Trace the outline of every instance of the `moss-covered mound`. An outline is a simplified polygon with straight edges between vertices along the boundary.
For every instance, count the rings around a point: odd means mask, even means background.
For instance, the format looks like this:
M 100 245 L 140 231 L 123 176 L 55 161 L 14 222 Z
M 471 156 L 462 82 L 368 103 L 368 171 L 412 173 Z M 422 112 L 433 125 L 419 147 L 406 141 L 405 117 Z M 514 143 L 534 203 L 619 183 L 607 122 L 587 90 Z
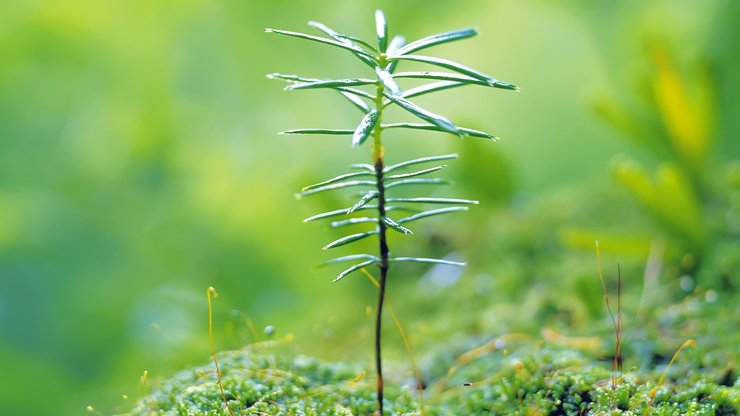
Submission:
M 399 415 L 611 415 L 642 415 L 648 409 L 651 391 L 655 388 L 663 369 L 647 372 L 629 372 L 618 378 L 612 388 L 610 362 L 595 363 L 579 352 L 550 346 L 523 346 L 507 348 L 500 343 L 491 343 L 447 363 L 449 370 L 435 379 L 425 380 L 424 413 L 420 410 L 418 393 L 398 380 L 388 380 L 386 390 L 386 414 Z M 221 354 L 220 363 L 224 390 L 229 406 L 235 415 L 371 415 L 375 409 L 372 369 L 356 365 L 327 363 L 301 356 L 288 358 L 277 354 L 269 347 L 261 345 Z M 665 381 L 656 391 L 648 415 L 737 415 L 740 407 L 740 380 L 732 369 L 715 374 L 677 365 L 669 371 Z M 142 399 L 133 411 L 133 415 L 178 415 L 225 416 L 230 414 L 223 401 L 212 364 L 184 371 L 159 385 L 152 394 Z M 438 367 L 443 358 L 431 357 Z
M 327 363 L 302 356 L 291 358 L 274 355 L 262 345 L 258 348 L 251 348 L 219 354 L 219 365 L 225 396 L 233 413 L 237 415 L 358 415 L 371 414 L 375 407 L 374 390 L 366 380 L 362 380 L 363 371 L 359 366 Z M 149 396 L 140 401 L 134 411 L 133 415 L 182 415 L 215 416 L 230 415 L 219 387 L 213 363 L 183 371 L 163 383 Z M 416 407 L 409 395 L 393 388 L 387 388 L 388 408 L 392 414 L 415 414 Z

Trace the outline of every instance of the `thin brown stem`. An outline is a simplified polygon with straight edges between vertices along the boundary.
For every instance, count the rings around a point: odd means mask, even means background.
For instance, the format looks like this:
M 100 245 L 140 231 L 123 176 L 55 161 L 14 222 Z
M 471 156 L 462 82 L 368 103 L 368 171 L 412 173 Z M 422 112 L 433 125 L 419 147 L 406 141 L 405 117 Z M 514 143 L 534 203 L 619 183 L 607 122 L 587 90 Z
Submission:
M 387 227 L 384 219 L 386 215 L 386 199 L 384 183 L 384 163 L 383 159 L 384 151 L 382 143 L 382 130 L 381 125 L 383 108 L 382 104 L 384 88 L 382 83 L 378 82 L 375 106 L 379 113 L 377 123 L 373 132 L 373 157 L 378 195 L 378 212 L 379 258 L 378 266 L 380 276 L 375 328 L 375 359 L 377 379 L 377 389 L 378 415 L 383 416 L 383 393 L 384 387 L 382 371 L 381 337 L 382 321 L 382 316 L 385 294 L 387 275 L 389 267 L 389 251 L 386 236 Z

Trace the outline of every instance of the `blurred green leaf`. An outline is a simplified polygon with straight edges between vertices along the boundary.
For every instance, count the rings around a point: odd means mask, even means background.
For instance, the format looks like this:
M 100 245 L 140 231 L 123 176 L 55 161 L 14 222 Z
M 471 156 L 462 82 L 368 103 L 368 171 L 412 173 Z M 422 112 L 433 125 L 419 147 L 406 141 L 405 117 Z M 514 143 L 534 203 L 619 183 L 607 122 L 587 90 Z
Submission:
M 394 262 L 409 262 L 422 263 L 441 264 L 462 267 L 466 266 L 466 263 L 432 258 L 407 257 L 406 257 L 398 257 L 394 258 L 389 258 L 389 261 Z
M 417 164 L 447 160 L 458 158 L 458 154 L 446 154 L 448 155 L 443 155 L 426 157 L 409 160 L 385 167 L 383 171 L 384 173 L 388 173 L 395 170 Z
M 375 71 L 379 79 L 385 87 L 388 92 L 392 95 L 397 96 L 401 93 L 401 89 L 387 70 L 376 68 Z
M 355 211 L 364 206 L 369 202 L 378 197 L 379 193 L 376 191 L 371 191 L 364 194 L 358 202 L 346 211 L 346 214 L 350 214 Z
M 463 134 L 458 129 L 456 125 L 446 118 L 431 112 L 420 107 L 405 99 L 388 94 L 385 96 L 391 100 L 391 101 L 412 114 L 439 127 L 443 130 L 457 135 Z
M 429 79 L 433 80 L 457 82 L 463 84 L 470 84 L 490 87 L 494 86 L 485 81 L 465 75 L 456 73 L 439 72 L 431 71 L 410 71 L 406 72 L 401 72 L 393 74 L 395 79 L 403 78 L 420 79 Z
M 437 45 L 463 39 L 469 38 L 477 35 L 476 29 L 468 28 L 466 29 L 456 30 L 433 35 L 414 41 L 401 48 L 393 55 L 394 57 L 414 52 Z
M 386 56 L 391 56 L 400 48 L 404 45 L 406 41 L 405 37 L 400 35 L 395 35 L 391 41 L 386 51 Z M 393 73 L 399 61 L 395 60 L 390 62 L 390 63 L 387 67 L 388 72 Z
M 329 265 L 343 262 L 359 260 L 366 260 L 379 261 L 379 259 L 375 256 L 367 254 L 357 254 L 355 255 L 351 255 L 335 258 L 322 263 L 322 265 Z
M 383 216 L 385 217 L 382 217 L 383 221 L 387 226 L 393 230 L 405 235 L 413 234 L 413 232 L 407 228 L 402 226 L 391 218 L 387 216 Z
M 411 98 L 433 92 L 440 91 L 446 89 L 469 85 L 469 84 L 465 82 L 453 81 L 442 81 L 438 82 L 432 83 L 409 89 L 403 92 L 401 95 L 404 98 Z
M 378 219 L 373 217 L 361 217 L 359 218 L 352 218 L 344 220 L 331 222 L 330 225 L 332 228 L 336 228 L 348 225 L 353 225 L 367 223 L 378 223 Z
M 335 40 L 357 49 L 361 49 L 360 45 L 369 49 L 372 55 L 373 53 L 377 54 L 377 50 L 373 47 L 367 43 L 362 40 L 345 34 L 339 33 L 335 31 L 327 26 L 321 23 L 314 21 L 309 21 L 308 25 L 318 29 L 331 37 Z
M 314 221 L 320 219 L 328 218 L 336 216 L 340 216 L 347 215 L 348 208 L 341 208 L 343 209 L 338 209 L 314 215 L 303 220 L 304 223 Z M 375 205 L 367 205 L 365 206 L 354 210 L 356 211 L 372 209 L 376 209 L 378 207 Z
M 426 211 L 398 220 L 398 223 L 401 224 L 414 221 L 419 219 L 456 212 L 462 211 L 466 211 L 470 208 L 463 206 L 461 207 L 448 207 Z
M 362 268 L 372 265 L 375 261 L 373 260 L 368 260 L 368 261 L 361 263 L 355 265 L 347 269 L 338 275 L 338 277 L 334 279 L 334 283 L 342 279 L 348 275 Z
M 472 200 L 449 198 L 418 197 L 420 198 L 387 198 L 386 201 L 389 202 L 420 203 L 441 204 L 478 204 L 478 201 Z
M 651 48 L 651 56 L 656 72 L 656 76 L 652 84 L 655 101 L 669 135 L 670 142 L 680 160 L 686 164 L 695 175 L 701 172 L 707 160 L 713 139 L 713 89 L 711 77 L 706 72 L 697 78 L 695 94 L 691 94 L 686 81 L 681 75 L 668 51 L 663 47 L 655 45 Z
M 429 168 L 422 170 L 408 173 L 391 175 L 385 178 L 385 179 L 389 180 L 409 178 L 419 176 L 438 171 L 447 167 L 447 165 L 441 165 L 435 167 Z
M 349 51 L 366 63 L 371 65 L 376 62 L 375 57 L 369 53 L 355 46 L 334 40 L 319 37 L 302 33 L 282 30 L 268 28 L 264 30 L 268 33 L 273 33 L 308 40 L 325 44 L 341 48 Z
M 402 72 L 394 74 L 394 78 L 434 79 L 432 80 L 451 81 L 458 82 L 464 84 L 471 84 L 509 90 L 519 91 L 519 87 L 513 84 L 495 79 L 485 80 L 458 73 L 452 73 L 429 71 L 410 71 L 408 72 Z
M 334 210 L 314 215 L 310 217 L 303 220 L 303 222 L 309 222 L 314 221 L 320 219 L 330 218 L 330 217 L 346 215 L 349 208 L 341 208 L 343 209 Z M 386 207 L 386 212 L 397 211 L 402 211 L 417 212 L 417 210 L 404 206 L 396 206 L 390 205 Z M 368 210 L 374 210 L 379 207 L 376 205 L 365 205 L 353 211 Z
M 265 76 L 269 79 L 277 79 L 290 82 L 311 82 L 320 81 L 319 79 L 303 77 L 298 75 L 290 74 L 274 73 L 270 73 Z
M 305 128 L 303 129 L 294 129 L 280 132 L 277 134 L 284 135 L 301 135 L 305 134 L 309 135 L 312 134 L 335 135 L 350 135 L 354 133 L 354 130 L 346 129 L 335 129 Z
M 410 185 L 429 184 L 440 185 L 449 184 L 449 182 L 444 180 L 440 178 L 423 178 L 419 179 L 415 178 L 413 179 L 408 179 L 400 180 L 392 182 L 385 184 L 385 189 L 388 189 L 399 186 Z
M 470 76 L 485 82 L 488 84 L 496 84 L 496 80 L 478 71 L 458 63 L 442 58 L 417 55 L 401 55 L 401 56 L 390 58 L 393 60 L 404 60 L 425 63 L 453 70 L 459 73 Z
M 362 39 L 350 35 L 344 34 L 338 34 L 339 37 L 347 39 L 359 45 L 361 45 L 366 48 L 372 53 L 376 55 L 380 54 L 376 47 L 367 42 Z
M 370 111 L 370 107 L 358 97 L 364 97 L 375 101 L 375 96 L 365 91 L 348 87 L 336 87 L 335 89 L 365 113 Z M 276 79 L 296 83 L 312 83 L 321 82 L 325 80 L 314 78 L 309 78 L 291 74 L 272 73 L 267 75 L 267 78 L 272 79 Z
M 362 171 L 364 172 L 354 172 L 340 175 L 330 179 L 314 184 L 305 187 L 300 191 L 306 191 L 341 181 L 345 179 L 356 177 L 367 176 L 375 176 L 374 172 L 368 172 Z
M 388 124 L 383 124 L 381 128 L 402 128 L 434 131 L 447 132 L 447 131 L 437 126 L 432 124 L 412 123 L 392 123 Z M 485 138 L 495 140 L 499 139 L 497 137 L 485 132 L 467 128 L 457 127 L 458 131 L 464 133 L 464 135 L 468 136 Z
M 376 31 L 378 42 L 378 48 L 380 52 L 386 52 L 388 44 L 388 30 L 386 18 L 381 10 L 376 10 L 375 14 L 376 26 Z
M 366 103 L 355 94 L 345 91 L 347 90 L 343 90 L 339 92 L 352 103 L 356 107 L 364 113 L 368 113 L 372 110 L 368 104 Z
M 701 204 L 685 174 L 673 163 L 665 162 L 659 165 L 653 178 L 640 164 L 635 161 L 627 159 L 619 161 L 614 164 L 613 172 L 619 182 L 626 187 L 654 218 L 682 236 L 695 248 L 703 247 L 704 239 L 704 228 Z
M 376 84 L 377 80 L 365 79 L 361 79 L 348 79 L 324 80 L 291 84 L 285 87 L 285 90 L 294 90 L 311 89 L 322 88 L 339 89 L 343 87 L 361 86 L 366 85 Z
M 323 247 L 324 251 L 325 250 L 338 247 L 360 240 L 379 233 L 376 229 L 372 231 L 369 231 L 350 235 L 343 237 L 332 242 Z
M 374 129 L 378 121 L 379 117 L 379 112 L 376 110 L 372 110 L 365 115 L 358 125 L 354 132 L 352 139 L 352 146 L 355 147 L 359 146 L 370 136 Z
M 373 181 L 361 180 L 359 181 L 351 181 L 335 183 L 319 187 L 316 187 L 306 191 L 302 191 L 296 194 L 300 197 L 331 190 L 349 187 L 364 186 L 375 186 L 377 182 Z
M 350 165 L 351 168 L 356 169 L 361 169 L 366 170 L 370 172 L 374 175 L 375 175 L 375 171 L 374 166 L 366 163 L 357 163 L 359 164 L 354 164 Z

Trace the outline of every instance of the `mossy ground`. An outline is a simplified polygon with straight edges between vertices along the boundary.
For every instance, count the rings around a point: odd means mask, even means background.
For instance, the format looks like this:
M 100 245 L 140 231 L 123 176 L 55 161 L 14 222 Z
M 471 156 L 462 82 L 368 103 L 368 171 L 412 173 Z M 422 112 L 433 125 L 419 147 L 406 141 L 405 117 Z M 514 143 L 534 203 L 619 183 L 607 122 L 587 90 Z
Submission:
M 699 276 L 681 277 L 668 266 L 658 285 L 651 287 L 641 280 L 645 263 L 622 252 L 622 292 L 620 307 L 624 324 L 621 333 L 623 368 L 612 389 L 612 367 L 615 339 L 611 321 L 605 311 L 593 252 L 563 248 L 560 225 L 573 219 L 554 214 L 557 202 L 550 201 L 541 208 L 518 214 L 521 221 L 504 221 L 494 224 L 501 234 L 469 234 L 460 238 L 472 242 L 469 257 L 489 257 L 495 268 L 482 267 L 459 279 L 453 287 L 436 285 L 430 274 L 419 279 L 396 279 L 388 300 L 397 307 L 409 334 L 424 386 L 424 406 L 422 411 L 411 368 L 389 318 L 386 322 L 384 341 L 387 415 L 643 415 L 648 407 L 650 395 L 665 371 L 666 376 L 646 414 L 653 415 L 740 415 L 740 378 L 737 367 L 740 345 L 738 297 L 736 293 L 737 268 L 717 268 L 716 279 Z M 372 343 L 371 320 L 358 325 L 358 318 L 336 313 L 330 324 L 317 324 L 314 332 L 301 334 L 289 345 L 278 337 L 219 355 L 224 389 L 234 415 L 371 415 L 375 410 L 375 379 L 370 357 L 356 355 L 370 352 Z M 152 392 L 138 402 L 131 415 L 173 415 L 230 416 L 223 402 L 212 362 L 183 372 L 154 385 Z M 609 248 L 604 250 L 605 280 L 615 308 L 615 274 Z M 325 360 L 308 358 L 299 352 L 300 344 L 311 344 Z M 446 251 L 432 234 L 420 250 L 425 252 Z M 684 349 L 670 368 L 666 368 L 677 349 L 690 338 L 697 346 Z M 696 284 L 687 291 L 679 282 L 688 279 Z M 495 252 L 480 252 L 476 247 L 496 247 Z M 403 302 L 396 302 L 398 294 L 404 293 Z M 704 270 L 714 270 L 710 260 Z
M 418 395 L 409 382 L 402 388 L 403 381 L 391 377 L 386 389 L 386 411 L 393 415 L 583 415 L 642 415 L 648 407 L 651 392 L 660 378 L 662 367 L 649 371 L 623 373 L 612 389 L 610 363 L 596 363 L 582 352 L 543 343 L 537 346 L 500 337 L 467 352 L 448 365 L 448 370 L 437 378 L 425 380 L 424 413 L 420 409 Z M 375 409 L 374 379 L 370 367 L 341 363 L 328 363 L 302 356 L 290 357 L 276 353 L 274 345 L 280 342 L 256 344 L 239 351 L 226 352 L 219 355 L 223 386 L 229 406 L 235 415 L 371 415 Z M 665 382 L 657 390 L 648 415 L 737 415 L 740 408 L 740 380 L 734 370 L 716 372 L 694 368 L 696 363 L 678 363 L 669 372 Z M 133 415 L 224 416 L 231 414 L 224 405 L 213 364 L 183 371 L 157 387 L 153 393 L 140 401 L 134 411 Z M 445 361 L 441 355 L 432 360 Z

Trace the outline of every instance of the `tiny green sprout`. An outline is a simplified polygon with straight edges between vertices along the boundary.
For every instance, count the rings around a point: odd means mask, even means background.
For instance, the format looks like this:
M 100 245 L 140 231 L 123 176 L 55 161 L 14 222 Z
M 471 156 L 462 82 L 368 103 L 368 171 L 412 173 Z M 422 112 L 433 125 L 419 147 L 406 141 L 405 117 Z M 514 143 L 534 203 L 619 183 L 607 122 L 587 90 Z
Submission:
M 383 132 L 397 129 L 443 132 L 459 137 L 474 137 L 494 141 L 498 137 L 485 132 L 459 126 L 449 119 L 419 106 L 410 99 L 448 89 L 471 85 L 508 90 L 519 90 L 514 84 L 495 79 L 469 67 L 446 59 L 418 54 L 431 47 L 476 36 L 477 31 L 469 28 L 441 33 L 407 43 L 405 37 L 397 35 L 391 37 L 386 18 L 381 10 L 375 12 L 377 42 L 371 43 L 349 35 L 339 33 L 320 23 L 311 21 L 309 25 L 326 35 L 320 36 L 268 28 L 267 32 L 335 47 L 348 52 L 371 69 L 365 76 L 334 79 L 325 79 L 278 73 L 269 74 L 268 78 L 287 82 L 286 90 L 332 90 L 342 96 L 363 114 L 354 128 L 305 128 L 282 131 L 287 135 L 329 135 L 348 136 L 351 147 L 360 147 L 369 141 L 372 163 L 352 164 L 352 171 L 305 187 L 295 195 L 299 198 L 323 192 L 344 189 L 358 189 L 360 197 L 353 205 L 308 217 L 304 222 L 330 219 L 332 228 L 365 223 L 369 228 L 365 231 L 345 236 L 327 244 L 324 249 L 332 249 L 370 238 L 377 238 L 379 251 L 375 254 L 356 254 L 331 259 L 324 264 L 354 263 L 334 278 L 336 282 L 358 271 L 373 266 L 380 272 L 375 327 L 375 356 L 378 414 L 383 415 L 383 383 L 381 349 L 381 328 L 387 276 L 392 264 L 408 262 L 462 266 L 466 263 L 433 258 L 392 256 L 388 245 L 387 232 L 394 232 L 407 236 L 414 233 L 409 224 L 424 218 L 464 211 L 479 201 L 464 199 L 408 196 L 399 193 L 409 185 L 443 185 L 448 183 L 442 179 L 428 176 L 444 169 L 446 165 L 428 165 L 457 158 L 455 154 L 426 157 L 386 166 Z M 418 120 L 414 122 L 387 123 L 384 119 L 384 112 L 390 106 L 396 106 Z M 443 71 L 396 71 L 405 62 L 430 65 Z M 420 86 L 403 88 L 407 79 L 431 81 Z M 440 208 L 428 209 L 427 205 L 444 205 Z

